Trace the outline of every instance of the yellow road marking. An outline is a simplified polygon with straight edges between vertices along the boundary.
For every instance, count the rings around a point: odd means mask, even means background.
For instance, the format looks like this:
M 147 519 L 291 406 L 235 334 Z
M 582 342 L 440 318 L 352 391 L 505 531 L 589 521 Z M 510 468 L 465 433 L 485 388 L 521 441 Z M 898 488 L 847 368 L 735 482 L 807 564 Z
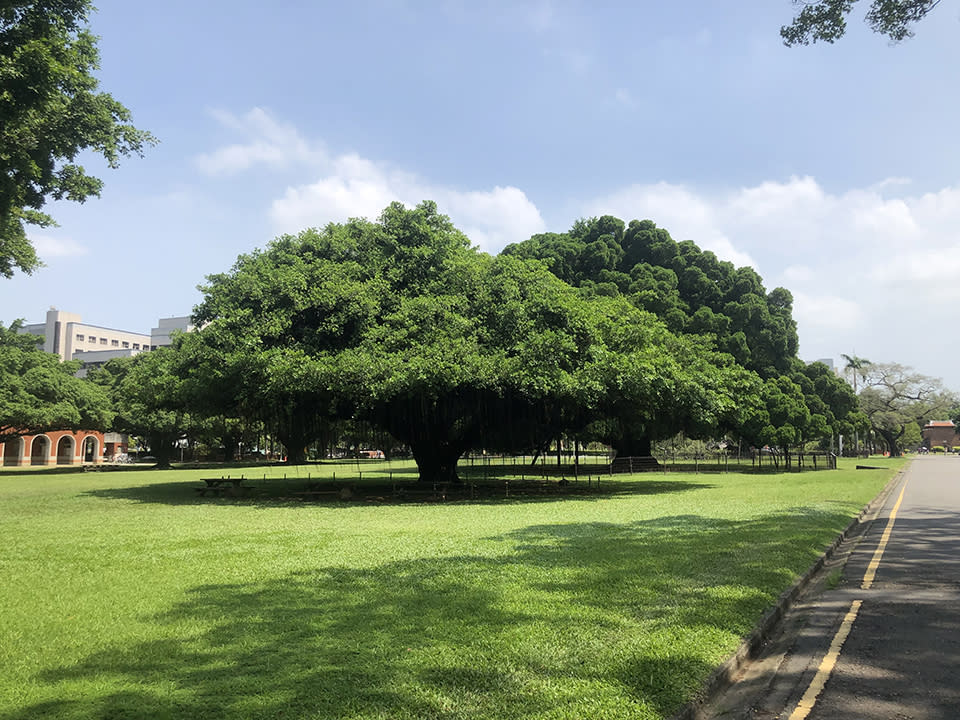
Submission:
M 862 600 L 854 600 L 851 605 L 831 643 L 827 653 L 823 659 L 813 679 L 788 720 L 804 720 L 812 710 L 834 669 L 843 645 L 848 636 L 862 604 Z M 899 496 L 891 512 L 887 524 L 877 548 L 869 564 L 861 585 L 861 589 L 870 589 L 892 531 L 898 511 L 901 505 L 906 489 L 906 480 Z
M 791 714 L 788 720 L 804 720 L 812 710 L 818 697 L 823 690 L 837 662 L 841 648 L 848 636 L 861 605 L 862 600 L 854 600 L 851 605 L 831 643 L 829 650 L 819 666 L 817 672 L 797 706 Z
M 896 503 L 891 511 L 888 522 L 877 548 L 869 564 L 864 576 L 861 587 L 863 589 L 870 589 L 873 582 L 883 554 L 892 532 L 895 521 L 898 511 L 903 499 L 906 488 L 906 480 Z

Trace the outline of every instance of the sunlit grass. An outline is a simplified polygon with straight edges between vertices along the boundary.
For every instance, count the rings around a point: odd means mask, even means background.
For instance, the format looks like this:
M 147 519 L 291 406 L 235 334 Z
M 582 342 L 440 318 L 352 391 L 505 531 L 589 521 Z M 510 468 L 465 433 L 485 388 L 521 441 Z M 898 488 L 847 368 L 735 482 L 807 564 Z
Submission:
M 606 481 L 591 493 L 535 498 L 489 496 L 481 502 L 304 502 L 288 499 L 302 483 L 289 468 L 237 469 L 255 489 L 248 498 L 201 498 L 193 489 L 202 477 L 236 472 L 209 469 L 62 474 L 20 473 L 0 475 L 0 718 L 659 718 L 668 716 L 693 695 L 775 600 L 890 477 L 898 461 L 884 460 L 890 470 L 858 471 L 846 460 L 839 471 L 776 475 L 654 473 Z M 354 464 L 310 466 L 310 474 L 347 478 Z M 408 463 L 380 463 L 395 482 L 412 481 Z

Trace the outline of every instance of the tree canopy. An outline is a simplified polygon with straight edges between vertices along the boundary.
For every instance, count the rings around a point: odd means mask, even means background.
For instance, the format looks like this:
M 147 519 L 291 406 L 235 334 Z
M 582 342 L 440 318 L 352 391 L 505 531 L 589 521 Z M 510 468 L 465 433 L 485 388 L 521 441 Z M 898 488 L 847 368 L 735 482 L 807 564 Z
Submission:
M 107 93 L 98 91 L 98 80 L 92 75 L 100 63 L 95 38 L 85 26 L 92 8 L 90 0 L 13 0 L 0 4 L 0 275 L 10 278 L 16 269 L 30 274 L 41 264 L 26 234 L 26 225 L 51 226 L 55 221 L 41 210 L 48 199 L 80 201 L 99 194 L 103 183 L 74 162 L 82 149 L 100 154 L 112 168 L 117 166 L 120 155 L 141 154 L 144 147 L 155 142 L 153 136 L 130 125 L 130 111 Z
M 794 0 L 794 4 L 803 6 L 801 10 L 789 25 L 782 27 L 780 33 L 786 46 L 807 45 L 820 41 L 832 43 L 844 35 L 847 28 L 847 19 L 858 0 L 816 0 L 810 3 L 803 0 Z M 898 42 L 913 35 L 913 26 L 925 17 L 938 5 L 940 0 L 871 0 L 864 22 L 875 32 L 887 36 L 893 42 Z
M 424 480 L 455 479 L 457 459 L 470 447 L 518 451 L 540 448 L 562 434 L 584 433 L 615 442 L 628 430 L 658 437 L 685 429 L 695 432 L 713 429 L 734 412 L 724 368 L 733 364 L 703 344 L 675 336 L 653 315 L 618 297 L 584 294 L 549 272 L 543 263 L 509 253 L 494 258 L 477 251 L 432 202 L 409 209 L 395 202 L 375 222 L 356 220 L 277 239 L 264 250 L 239 257 L 231 272 L 210 277 L 194 319 L 204 329 L 181 340 L 198 392 L 241 416 L 259 420 L 285 443 L 293 459 L 331 423 L 346 420 L 369 422 L 411 448 Z
M 0 443 L 24 435 L 29 435 L 53 430 L 106 429 L 111 416 L 108 397 L 100 388 L 85 380 L 74 376 L 80 365 L 77 361 L 62 363 L 57 355 L 45 352 L 38 346 L 42 339 L 36 336 L 19 332 L 21 323 L 15 322 L 7 329 L 0 322 L 0 387 L 4 388 L 0 396 Z
M 604 216 L 578 220 L 566 234 L 545 233 L 506 247 L 502 254 L 541 260 L 558 278 L 581 289 L 585 296 L 625 297 L 636 307 L 657 315 L 673 333 L 698 336 L 714 349 L 731 355 L 741 365 L 767 379 L 789 371 L 795 360 L 798 342 L 792 311 L 793 296 L 783 287 L 767 293 L 759 275 L 752 269 L 719 260 L 713 252 L 701 250 L 692 240 L 675 242 L 667 231 L 648 220 L 633 220 L 628 225 L 616 217 Z

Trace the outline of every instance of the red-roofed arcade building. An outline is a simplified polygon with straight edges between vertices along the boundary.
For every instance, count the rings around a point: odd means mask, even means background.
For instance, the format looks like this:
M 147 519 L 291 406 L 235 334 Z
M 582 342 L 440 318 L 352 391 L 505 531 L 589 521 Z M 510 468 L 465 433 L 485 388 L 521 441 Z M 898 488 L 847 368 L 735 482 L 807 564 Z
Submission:
M 52 465 L 73 465 L 102 462 L 105 448 L 103 433 L 94 431 L 51 431 L 35 435 L 27 435 L 10 439 L 0 445 L 0 464 L 7 467 L 35 465 L 39 466 Z
M 960 446 L 960 436 L 954 423 L 948 419 L 941 421 L 930 421 L 923 427 L 922 431 L 923 445 L 928 448 L 941 447 L 952 448 Z

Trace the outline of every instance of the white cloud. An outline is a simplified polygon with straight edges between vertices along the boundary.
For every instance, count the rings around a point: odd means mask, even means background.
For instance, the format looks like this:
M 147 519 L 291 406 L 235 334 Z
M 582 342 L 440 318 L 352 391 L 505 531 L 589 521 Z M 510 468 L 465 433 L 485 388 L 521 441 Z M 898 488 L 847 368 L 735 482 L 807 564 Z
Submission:
M 800 291 L 794 293 L 794 318 L 800 325 L 839 331 L 846 331 L 864 320 L 864 310 L 858 302 L 841 296 L 833 295 L 813 295 Z
M 426 199 L 436 201 L 441 212 L 449 215 L 454 223 L 476 244 L 486 251 L 496 253 L 507 243 L 520 241 L 546 228 L 539 211 L 522 190 L 509 186 L 486 189 L 460 190 L 429 182 L 415 175 L 353 153 L 334 156 L 327 153 L 322 143 L 304 138 L 295 127 L 281 122 L 262 109 L 256 108 L 242 116 L 218 111 L 213 115 L 224 129 L 243 136 L 244 142 L 225 146 L 197 157 L 197 164 L 208 174 L 236 173 L 261 164 L 284 170 L 296 166 L 317 176 L 312 182 L 287 186 L 271 204 L 270 215 L 277 232 L 295 232 L 308 227 L 344 221 L 352 217 L 376 218 L 389 203 L 397 200 L 411 207 Z
M 472 241 L 486 251 L 496 253 L 507 243 L 520 241 L 546 228 L 538 208 L 516 187 L 495 187 L 491 190 L 461 191 L 427 183 L 410 174 L 392 170 L 353 155 L 338 158 L 325 176 L 310 184 L 290 187 L 271 206 L 271 217 L 280 232 L 294 232 L 309 226 L 322 226 L 329 222 L 340 222 L 352 217 L 376 218 L 389 203 L 397 200 L 411 207 L 426 199 L 433 200 Z
M 209 112 L 223 129 L 241 136 L 243 141 L 222 147 L 210 153 L 201 154 L 195 158 L 196 165 L 203 173 L 211 175 L 227 175 L 242 171 L 258 165 L 264 165 L 277 169 L 283 169 L 299 164 L 312 164 L 325 161 L 326 154 L 322 144 L 312 143 L 303 138 L 293 126 L 279 122 L 266 110 L 256 107 L 241 117 L 219 109 Z
M 488 252 L 496 253 L 508 243 L 522 241 L 536 233 L 543 232 L 546 227 L 538 209 L 527 197 L 523 191 L 513 187 L 502 187 L 498 186 L 489 191 L 473 191 L 464 193 L 439 189 L 434 195 L 440 207 L 444 209 L 473 242 Z
M 30 235 L 29 239 L 33 245 L 39 257 L 43 260 L 80 256 L 88 254 L 88 248 L 68 237 L 55 237 L 47 235 Z
M 588 215 L 611 213 L 625 219 L 648 218 L 668 229 L 676 240 L 694 239 L 700 246 L 738 264 L 753 264 L 761 273 L 768 289 L 781 284 L 793 292 L 802 354 L 804 358 L 835 357 L 852 351 L 876 361 L 897 361 L 914 367 L 920 372 L 945 378 L 960 390 L 960 375 L 954 370 L 953 353 L 945 351 L 944 334 L 960 291 L 960 185 L 925 194 L 909 194 L 910 180 L 891 178 L 865 188 L 831 194 L 811 177 L 795 177 L 782 181 L 768 181 L 747 187 L 715 191 L 667 183 L 634 185 L 584 204 Z

